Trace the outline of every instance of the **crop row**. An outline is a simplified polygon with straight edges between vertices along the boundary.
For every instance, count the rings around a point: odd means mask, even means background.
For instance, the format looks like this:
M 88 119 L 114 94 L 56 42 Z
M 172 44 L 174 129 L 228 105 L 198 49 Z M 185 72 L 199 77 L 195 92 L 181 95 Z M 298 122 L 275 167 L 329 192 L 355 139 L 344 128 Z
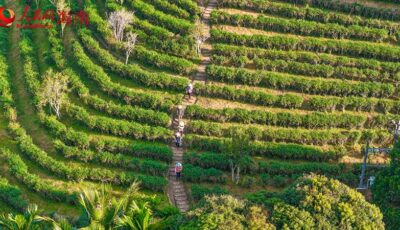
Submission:
M 66 191 L 55 188 L 46 182 L 42 181 L 37 175 L 29 173 L 27 165 L 23 161 L 20 156 L 8 150 L 3 149 L 2 154 L 6 157 L 10 172 L 14 176 L 31 190 L 38 193 L 46 199 L 48 199 L 60 202 L 73 203 L 77 200 L 77 194 L 71 193 L 66 192 Z
M 387 128 L 391 119 L 399 120 L 400 116 L 384 115 L 378 115 L 370 116 L 359 114 L 341 113 L 335 114 L 316 112 L 312 112 L 305 114 L 293 112 L 279 112 L 255 110 L 249 110 L 237 108 L 233 109 L 232 108 L 218 109 L 204 108 L 197 105 L 191 105 L 186 108 L 185 114 L 187 118 L 218 122 L 234 122 L 248 124 L 256 124 L 289 127 L 301 127 L 310 129 L 323 128 L 365 128 Z
M 273 175 L 287 175 L 309 173 L 317 173 L 334 176 L 340 174 L 345 169 L 345 165 L 340 163 L 338 164 L 323 163 L 321 162 L 316 163 L 312 162 L 300 163 L 291 163 L 280 161 L 270 160 L 272 161 L 260 161 L 254 162 L 246 167 L 241 169 L 245 171 L 250 174 L 267 173 Z M 215 168 L 220 170 L 229 171 L 230 169 L 229 157 L 226 155 L 221 153 L 209 152 L 200 153 L 192 152 L 187 152 L 184 156 L 184 161 L 187 165 L 187 163 L 204 168 Z
M 26 154 L 29 158 L 39 164 L 39 165 L 62 178 L 75 180 L 77 181 L 87 179 L 95 181 L 108 181 L 117 184 L 128 184 L 137 179 L 142 180 L 147 179 L 145 187 L 151 189 L 158 190 L 162 190 L 162 187 L 158 187 L 157 185 L 163 178 L 154 177 L 142 175 L 138 175 L 131 173 L 123 173 L 117 174 L 109 170 L 94 168 L 84 168 L 78 169 L 69 167 L 62 162 L 60 162 L 47 155 L 47 153 L 42 150 L 33 143 L 31 138 L 26 133 L 24 129 L 20 127 L 18 123 L 12 122 L 10 120 L 9 127 L 22 152 Z M 37 79 L 37 74 L 34 69 L 31 62 L 28 50 L 27 40 L 25 39 L 21 41 L 22 55 L 24 58 L 24 67 L 25 79 L 31 92 L 33 93 L 35 99 L 37 100 L 36 95 L 38 91 L 39 83 Z M 87 138 L 78 137 L 79 133 L 69 130 L 64 126 L 51 126 L 57 128 L 55 131 L 59 136 L 65 133 L 73 134 L 69 136 L 66 135 L 65 139 L 83 145 L 87 144 Z M 43 114 L 41 112 L 39 106 L 39 116 L 41 120 L 45 119 Z M 159 185 L 163 186 L 163 182 Z M 49 118 L 47 121 L 51 121 Z M 51 122 L 47 122 L 49 125 Z M 51 123 L 54 125 L 55 122 Z
M 107 101 L 95 95 L 91 94 L 88 88 L 83 84 L 78 76 L 70 69 L 65 69 L 64 72 L 69 78 L 69 81 L 73 89 L 77 94 L 84 104 L 91 107 L 95 109 L 103 112 L 112 116 L 117 116 L 117 117 L 148 124 L 152 125 L 159 126 L 167 127 L 170 123 L 170 116 L 166 113 L 142 108 L 138 106 L 119 105 L 111 101 Z
M 186 59 L 177 57 L 163 53 L 161 53 L 151 50 L 149 50 L 138 44 L 135 48 L 131 56 L 137 60 L 151 66 L 160 66 L 171 71 L 179 73 L 190 73 L 194 68 L 194 64 Z M 125 54 L 124 46 L 122 42 L 117 42 L 113 36 L 112 32 L 107 21 L 102 18 L 98 15 L 97 10 L 89 5 L 86 7 L 88 14 L 90 18 L 90 23 L 91 27 L 95 29 L 99 34 L 98 38 L 105 42 L 109 47 L 114 49 L 120 51 Z
M 142 123 L 152 124 L 159 126 L 168 126 L 170 122 L 169 115 L 165 113 L 152 110 L 144 109 L 138 106 L 134 106 L 120 105 L 116 104 L 111 101 L 106 101 L 99 97 L 95 95 L 90 94 L 89 89 L 82 83 L 80 79 L 72 69 L 65 69 L 64 65 L 65 67 L 63 56 L 64 49 L 57 35 L 57 31 L 53 29 L 48 32 L 51 34 L 49 39 L 50 39 L 52 59 L 56 64 L 59 69 L 63 69 L 63 73 L 69 77 L 69 81 L 74 91 L 76 91 L 78 95 L 86 105 L 90 106 L 95 109 L 100 110 L 108 114 L 131 120 L 138 121 Z M 31 90 L 32 92 L 36 92 L 35 90 Z
M 370 41 L 380 42 L 388 40 L 388 34 L 386 30 L 382 29 L 371 28 L 354 25 L 347 27 L 336 24 L 312 22 L 303 20 L 278 18 L 261 15 L 256 17 L 251 15 L 239 14 L 232 14 L 221 11 L 213 11 L 211 15 L 211 22 L 214 24 L 226 24 L 247 27 L 256 29 L 286 33 L 297 34 L 305 36 L 309 36 L 324 37 L 338 39 L 356 39 Z
M 183 179 L 186 181 L 198 183 L 203 182 L 218 183 L 222 184 L 226 182 L 226 177 L 223 173 L 223 172 L 217 169 L 213 168 L 209 168 L 205 169 L 200 167 L 189 164 L 185 164 L 185 168 L 184 166 L 182 172 L 183 175 Z
M 215 81 L 233 84 L 240 84 L 254 86 L 265 87 L 280 90 L 290 90 L 297 91 L 302 93 L 323 95 L 344 96 L 374 97 L 381 98 L 389 98 L 398 94 L 394 85 L 387 83 L 365 82 L 359 82 L 355 83 L 341 80 L 328 80 L 317 78 L 312 78 L 292 75 L 281 73 L 262 71 L 252 71 L 241 68 L 232 68 L 213 65 L 209 65 L 206 69 L 209 79 Z
M 104 165 L 123 168 L 139 172 L 146 174 L 157 176 L 164 176 L 166 173 L 168 168 L 167 164 L 156 161 L 150 160 L 141 160 L 137 158 L 128 157 L 122 154 L 115 154 L 108 152 L 102 152 L 87 150 L 82 150 L 78 148 L 66 145 L 61 141 L 57 139 L 54 143 L 56 149 L 66 157 L 76 159 L 80 161 L 86 162 L 90 162 L 99 163 Z
M 22 198 L 22 191 L 17 186 L 10 184 L 6 178 L 4 178 L 0 177 L 0 199 L 2 199 L 5 203 L 9 205 L 16 210 L 20 211 L 21 212 L 28 206 L 28 202 Z M 6 152 L 4 149 L 2 152 Z
M 343 145 L 345 144 L 351 146 L 360 143 L 364 143 L 366 139 L 368 139 L 373 142 L 382 144 L 392 142 L 392 135 L 385 130 L 362 130 L 364 131 L 356 130 L 351 131 L 345 130 L 311 130 L 292 128 L 273 128 L 269 127 L 263 128 L 255 126 L 244 127 L 244 132 L 248 134 L 253 141 L 261 141 L 280 142 L 301 144 L 322 145 Z M 207 136 L 226 137 L 230 136 L 232 130 L 240 126 L 234 125 L 228 126 L 217 123 L 213 123 L 201 121 L 191 121 L 188 127 L 188 131 L 191 133 Z
M 282 35 L 261 35 L 257 34 L 251 35 L 242 35 L 216 29 L 211 29 L 211 35 L 213 42 L 218 42 L 239 45 L 244 45 L 252 47 L 269 49 L 292 50 L 299 50 L 317 52 L 329 53 L 359 57 L 378 59 L 384 61 L 391 61 L 395 62 L 400 60 L 400 48 L 395 46 L 378 44 L 374 44 L 366 42 L 354 41 L 346 41 L 330 39 L 322 39 L 310 37 L 305 37 L 301 38 L 292 36 Z
M 50 129 L 58 138 L 62 138 L 64 142 L 81 148 L 86 149 L 91 145 L 98 151 L 102 151 L 104 149 L 114 152 L 120 152 L 138 157 L 153 158 L 151 159 L 162 160 L 168 162 L 172 160 L 172 152 L 167 146 L 154 143 L 134 142 L 126 140 L 116 139 L 111 139 L 111 140 L 98 137 L 94 139 L 89 137 L 86 133 L 76 131 L 71 128 L 68 128 L 54 117 L 52 116 L 46 116 L 42 113 L 39 113 L 39 117 L 42 123 Z M 169 116 L 164 113 L 158 112 L 150 112 L 150 110 L 140 115 L 142 109 L 128 106 L 118 107 L 112 106 L 111 102 L 108 102 L 106 108 L 113 110 L 113 113 L 122 112 L 121 116 L 125 113 L 123 108 L 127 108 L 127 112 L 133 110 L 141 117 L 147 116 L 148 119 L 153 119 L 159 122 L 152 122 L 155 123 L 165 124 L 169 123 Z M 69 78 L 72 87 L 85 99 L 94 97 L 88 94 L 88 89 L 82 83 L 72 70 L 66 69 L 64 72 Z M 103 105 L 104 103 L 98 105 L 94 102 L 101 99 L 96 97 L 98 100 L 92 100 L 88 99 L 88 102 L 96 107 Z M 56 49 L 60 54 L 53 56 L 56 57 L 62 56 L 63 48 Z M 30 80 L 30 86 L 37 85 L 39 84 L 33 80 Z M 53 40 L 53 44 L 57 44 L 57 40 Z M 54 58 L 56 63 L 58 59 Z
M 142 125 L 138 123 L 112 119 L 106 117 L 90 116 L 83 108 L 69 104 L 68 105 L 67 110 L 71 116 L 82 122 L 92 129 L 97 129 L 103 132 L 119 135 L 131 135 L 137 138 L 148 138 L 152 140 L 157 139 L 164 139 L 168 138 L 169 130 L 161 127 L 153 127 Z M 43 114 L 41 120 L 59 136 L 71 143 L 75 145 L 86 147 L 88 146 L 88 140 L 87 135 L 83 135 L 67 128 L 57 122 L 56 120 L 48 118 L 46 119 Z M 32 94 L 35 95 L 39 91 L 40 84 L 37 78 L 37 73 L 33 70 L 29 56 L 23 51 L 23 56 L 25 56 L 26 62 L 24 66 L 25 79 Z M 26 47 L 21 50 L 28 50 Z M 34 96 L 37 101 L 38 99 Z
M 84 71 L 88 77 L 96 81 L 99 85 L 102 90 L 110 94 L 118 97 L 126 101 L 127 104 L 136 105 L 146 108 L 154 109 L 158 109 L 164 111 L 168 111 L 176 104 L 181 100 L 176 97 L 174 98 L 166 98 L 159 95 L 150 94 L 146 93 L 134 92 L 129 88 L 124 86 L 117 83 L 112 82 L 102 68 L 93 63 L 90 59 L 85 53 L 83 49 L 78 42 L 74 42 L 73 47 L 73 54 L 77 63 Z
M 192 16 L 195 15 L 200 15 L 201 11 L 197 4 L 194 1 L 190 0 L 170 0 L 168 1 L 176 5 L 190 13 Z
M 343 153 L 336 151 L 330 150 L 324 151 L 317 147 L 295 144 L 274 143 L 270 142 L 251 142 L 249 147 L 247 151 L 250 155 L 284 159 L 290 159 L 294 160 L 296 159 L 316 161 L 322 161 L 335 160 L 340 158 Z M 187 143 L 189 147 L 200 150 L 205 151 L 212 151 L 223 152 L 227 141 L 229 141 L 228 139 L 211 137 L 202 136 L 190 134 L 185 137 Z
M 189 12 L 188 12 L 174 4 L 166 0 L 149 0 L 149 3 L 156 7 L 159 10 L 164 12 L 164 13 L 172 15 L 178 18 L 181 18 L 186 20 L 190 20 L 194 19 L 191 17 L 196 15 L 190 15 Z
M 127 26 L 126 31 L 132 31 L 138 34 L 139 42 L 146 44 L 146 46 L 150 47 L 154 49 L 179 56 L 190 57 L 193 53 L 193 39 L 187 36 L 174 37 L 174 34 L 168 30 L 162 27 L 158 26 L 152 24 L 146 20 L 142 20 L 136 17 L 135 16 L 131 23 L 134 27 L 134 31 L 131 26 Z M 123 9 L 123 6 L 118 3 L 114 0 L 106 1 L 106 7 L 109 12 L 118 11 Z M 95 18 L 100 19 L 99 16 Z
M 249 89 L 239 89 L 233 86 L 221 86 L 213 84 L 206 85 L 198 83 L 195 85 L 196 93 L 201 96 L 217 98 L 265 106 L 270 106 L 294 109 L 295 108 L 301 108 L 306 110 L 329 111 L 341 110 L 342 111 L 348 110 L 357 111 L 377 111 L 385 113 L 392 112 L 395 114 L 400 110 L 399 101 L 383 99 L 378 100 L 374 98 L 352 97 L 333 97 L 313 96 L 309 96 L 305 99 L 299 95 L 288 93 L 286 94 L 276 95 L 260 91 L 257 91 Z
M 194 43 L 193 38 L 189 36 L 182 36 L 176 37 L 170 32 L 161 27 L 156 26 L 152 24 L 147 21 L 138 19 L 134 19 L 132 23 L 132 27 L 127 27 L 127 30 L 138 34 L 138 42 L 143 43 L 148 47 L 164 53 L 170 54 L 169 57 L 170 57 L 184 63 L 188 63 L 188 61 L 184 61 L 182 58 L 178 59 L 170 55 L 175 55 L 180 57 L 184 57 L 189 59 L 195 57 Z M 176 68 L 171 68 L 174 66 L 169 66 L 168 65 L 169 69 L 176 70 L 182 69 L 180 66 L 179 62 L 174 62 L 179 64 Z M 137 61 L 142 61 L 138 60 L 136 57 Z
M 205 186 L 202 186 L 197 184 L 193 184 L 191 188 L 191 195 L 195 202 L 197 202 L 201 200 L 204 196 L 219 195 L 221 195 L 228 194 L 228 190 L 225 189 L 220 187 L 219 185 L 214 185 L 213 187 L 209 188 Z
M 346 26 L 356 25 L 369 27 L 376 28 L 382 28 L 388 30 L 391 35 L 393 32 L 400 28 L 400 26 L 394 22 L 372 19 L 363 18 L 352 14 L 344 14 L 311 7 L 299 7 L 291 4 L 274 2 L 262 0 L 258 1 L 252 0 L 220 0 L 220 6 L 241 9 L 245 9 L 254 11 L 262 13 L 266 13 L 275 15 L 283 17 L 300 19 L 319 22 L 324 23 L 335 23 Z
M 83 108 L 73 104 L 68 104 L 65 109 L 67 115 L 71 117 L 85 125 L 90 129 L 97 130 L 103 133 L 116 135 L 121 136 L 129 136 L 135 139 L 156 140 L 166 141 L 171 138 L 172 134 L 170 130 L 166 128 L 154 126 L 143 125 L 139 123 L 126 121 L 122 120 L 114 119 L 107 117 L 92 115 L 90 114 Z
M 323 64 L 313 64 L 291 61 L 287 61 L 280 59 L 265 59 L 256 57 L 251 60 L 246 57 L 248 56 L 241 56 L 229 57 L 213 55 L 212 60 L 213 64 L 220 65 L 226 65 L 238 67 L 248 67 L 250 68 L 254 66 L 257 69 L 266 70 L 275 72 L 275 71 L 301 75 L 328 78 L 333 78 L 345 80 L 371 81 L 374 82 L 395 82 L 397 85 L 400 79 L 400 73 L 394 76 L 387 74 L 383 74 L 376 70 L 366 69 L 362 69 L 351 67 L 345 67 L 341 66 L 335 67 Z
M 85 47 L 91 55 L 96 56 L 100 63 L 110 69 L 118 73 L 127 78 L 130 78 L 135 81 L 139 84 L 149 87 L 162 89 L 175 90 L 179 90 L 184 89 L 188 82 L 187 78 L 174 77 L 161 73 L 154 73 L 148 72 L 142 69 L 137 65 L 131 65 L 133 64 L 126 65 L 118 60 L 107 51 L 100 48 L 99 43 L 91 37 L 87 31 L 81 30 L 79 34 Z
M 336 67 L 344 67 L 375 70 L 381 72 L 383 80 L 389 76 L 395 76 L 400 70 L 400 63 L 394 62 L 382 62 L 374 59 L 354 58 L 343 56 L 335 56 L 330 54 L 298 51 L 292 51 L 272 50 L 257 48 L 253 48 L 241 46 L 236 46 L 224 44 L 213 44 L 213 53 L 217 55 L 230 57 L 231 58 L 245 56 L 252 60 L 256 58 L 267 59 L 273 59 L 271 60 L 279 59 L 288 62 L 299 62 L 313 64 L 321 64 Z
M 185 35 L 189 34 L 194 27 L 194 24 L 190 23 L 190 21 L 185 20 L 169 15 L 157 10 L 152 6 L 140 0 L 129 0 L 127 1 L 130 5 L 135 11 L 136 15 L 140 17 L 145 18 L 154 24 L 160 25 L 175 33 L 176 34 Z
M 155 160 L 164 161 L 168 163 L 172 161 L 172 156 L 173 154 L 171 149 L 167 145 L 154 142 L 147 142 L 126 140 L 124 139 L 107 138 L 99 136 L 91 138 L 91 146 L 98 151 L 106 151 L 114 153 L 121 153 L 137 157 L 153 159 Z
M 167 182 L 164 178 L 131 173 L 132 172 L 119 172 L 117 173 L 107 169 L 93 168 L 76 168 L 68 166 L 63 163 L 58 161 L 47 155 L 47 153 L 42 150 L 33 143 L 31 138 L 26 133 L 17 123 L 10 123 L 9 128 L 22 152 L 27 155 L 30 159 L 51 172 L 62 178 L 70 180 L 79 181 L 86 179 L 97 181 L 107 182 L 119 185 L 128 185 L 137 180 L 141 181 L 144 188 L 157 191 L 161 191 Z
M 378 7 L 368 6 L 364 4 L 359 4 L 355 2 L 345 2 L 334 0 L 279 0 L 281 1 L 298 4 L 306 4 L 315 7 L 337 11 L 349 14 L 359 15 L 365 17 L 381 19 L 397 21 L 400 20 L 400 12 L 398 9 L 388 8 L 382 8 Z

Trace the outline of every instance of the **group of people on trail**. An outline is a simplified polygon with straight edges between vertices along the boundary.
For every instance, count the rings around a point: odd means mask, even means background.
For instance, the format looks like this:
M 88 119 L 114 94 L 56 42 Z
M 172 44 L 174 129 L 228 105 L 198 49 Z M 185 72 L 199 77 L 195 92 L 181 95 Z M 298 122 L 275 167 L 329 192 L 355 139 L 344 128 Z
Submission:
M 175 141 L 176 147 L 181 147 L 182 145 L 182 140 L 184 132 L 185 125 L 184 121 L 182 121 L 184 114 L 184 107 L 181 105 L 180 104 L 177 108 L 177 115 L 178 125 L 178 129 L 174 136 L 175 136 Z M 186 88 L 186 95 L 187 95 L 190 100 L 194 89 L 192 83 L 189 83 Z
M 177 108 L 177 112 L 176 110 L 177 116 L 178 126 L 177 131 L 174 136 L 175 136 L 175 143 L 176 147 L 181 147 L 182 145 L 182 140 L 184 132 L 185 124 L 183 120 L 182 121 L 184 114 L 184 107 L 181 105 L 180 104 Z M 176 179 L 178 180 L 181 176 L 182 167 L 182 163 L 178 162 L 175 165 L 175 169 Z M 187 95 L 189 99 L 191 99 L 193 92 L 194 88 L 192 84 L 193 83 L 189 83 L 186 88 L 186 92 L 185 96 Z
M 175 136 L 175 141 L 176 147 L 181 147 L 182 145 L 182 139 L 184 131 L 185 124 L 184 123 L 181 119 L 179 122 L 177 133 L 176 131 Z

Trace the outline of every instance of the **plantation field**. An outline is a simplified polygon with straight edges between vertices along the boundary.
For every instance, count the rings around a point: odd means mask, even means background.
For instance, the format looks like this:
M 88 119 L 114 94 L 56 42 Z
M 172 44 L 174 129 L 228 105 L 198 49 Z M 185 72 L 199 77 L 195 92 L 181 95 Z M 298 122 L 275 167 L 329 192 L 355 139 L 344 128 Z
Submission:
M 362 151 L 367 141 L 377 147 L 391 147 L 393 142 L 390 120 L 400 120 L 400 46 L 400 8 L 397 1 L 363 1 L 360 7 L 353 9 L 350 1 L 312 0 L 209 0 L 202 6 L 193 0 L 125 0 L 122 5 L 118 0 L 71 1 L 71 11 L 83 10 L 88 14 L 89 26 L 72 24 L 63 28 L 52 21 L 53 28 L 43 29 L 0 28 L 0 102 L 2 109 L 0 116 L 0 211 L 19 211 L 32 202 L 47 212 L 73 217 L 78 214 L 77 195 L 82 189 L 97 188 L 104 183 L 110 184 L 116 198 L 135 181 L 140 181 L 143 199 L 149 201 L 157 217 L 161 218 L 179 210 L 186 211 L 206 194 L 229 194 L 256 200 L 258 191 L 278 192 L 290 185 L 303 174 L 314 173 L 337 179 L 353 188 L 358 186 L 362 160 Z M 43 100 L 43 85 L 48 74 L 68 76 L 68 90 L 59 118 Z M 130 57 L 126 59 L 125 37 L 118 39 L 108 21 L 111 13 L 129 10 L 135 14 L 123 30 L 124 34 L 135 33 L 137 41 Z M 234 183 L 231 178 L 232 163 L 226 147 L 245 140 L 235 139 L 234 130 L 240 130 L 248 139 L 245 162 L 241 162 L 240 176 Z M 27 3 L 33 8 L 55 9 L 49 1 L 29 2 L 0 0 L 0 5 L 5 5 L 21 16 Z M 177 126 L 176 107 L 183 105 L 185 127 L 182 148 L 174 147 L 173 139 Z M 193 34 L 199 27 L 199 20 L 203 22 L 202 32 L 208 39 L 201 47 L 201 54 L 196 54 L 196 40 Z M 182 180 L 176 181 L 173 167 L 178 161 L 183 163 Z M 191 81 L 194 86 L 194 97 L 185 97 L 185 88 Z M 369 162 L 388 163 L 386 157 L 374 156 Z M 376 172 L 369 169 L 366 178 Z

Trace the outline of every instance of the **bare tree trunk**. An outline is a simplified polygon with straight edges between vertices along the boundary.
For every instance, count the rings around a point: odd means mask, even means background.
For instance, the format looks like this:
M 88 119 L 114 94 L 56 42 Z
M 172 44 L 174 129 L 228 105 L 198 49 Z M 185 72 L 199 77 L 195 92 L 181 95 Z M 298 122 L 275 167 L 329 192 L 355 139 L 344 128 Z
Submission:
M 235 182 L 235 169 L 232 159 L 230 162 L 231 170 L 231 174 L 232 182 Z
M 126 55 L 126 59 L 125 64 L 126 66 L 128 64 L 129 56 L 128 52 Z
M 237 174 L 236 175 L 236 179 L 235 177 L 236 181 L 236 184 L 238 184 L 240 179 L 240 166 L 238 165 L 236 169 Z

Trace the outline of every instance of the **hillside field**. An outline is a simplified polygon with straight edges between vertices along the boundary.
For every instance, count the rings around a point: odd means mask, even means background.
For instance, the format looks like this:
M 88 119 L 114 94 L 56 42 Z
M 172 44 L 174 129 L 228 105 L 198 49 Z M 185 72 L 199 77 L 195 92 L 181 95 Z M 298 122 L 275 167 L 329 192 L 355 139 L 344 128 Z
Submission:
M 355 189 L 359 186 L 363 152 L 367 141 L 372 147 L 393 148 L 393 120 L 400 121 L 400 2 L 396 0 L 209 0 L 202 1 L 188 0 L 73 0 L 68 2 L 71 13 L 84 12 L 88 17 L 88 26 L 72 20 L 67 26 L 50 20 L 41 20 L 52 28 L 36 29 L 17 28 L 17 21 L 29 5 L 28 17 L 35 17 L 35 9 L 57 10 L 57 3 L 50 1 L 14 1 L 0 0 L 0 5 L 13 10 L 17 16 L 12 27 L 0 29 L 0 198 L 0 212 L 21 212 L 29 204 L 37 204 L 46 215 L 56 214 L 72 219 L 79 215 L 78 197 L 79 191 L 100 189 L 102 184 L 109 184 L 113 197 L 120 197 L 134 181 L 140 182 L 140 199 L 149 202 L 157 219 L 180 212 L 185 212 L 196 206 L 205 195 L 227 194 L 257 203 L 291 186 L 305 174 L 318 174 L 335 179 Z M 43 86 L 51 76 L 66 76 L 69 82 L 58 117 Z M 368 156 L 368 163 L 382 166 L 367 170 L 365 177 L 375 176 L 391 162 L 386 154 Z M 115 12 L 132 12 L 119 37 L 109 20 Z M 179 105 L 184 109 L 182 147 L 176 147 L 174 137 L 179 125 L 176 111 Z M 134 35 L 137 41 L 130 56 L 126 58 L 127 35 Z M 236 156 L 238 176 L 232 175 L 233 156 L 242 146 L 244 151 Z M 179 162 L 183 164 L 181 180 L 175 180 L 175 165 Z M 188 83 L 193 84 L 193 95 L 189 98 L 185 93 Z M 364 195 L 373 203 L 369 189 Z M 196 42 L 200 43 L 200 54 L 196 49 Z

